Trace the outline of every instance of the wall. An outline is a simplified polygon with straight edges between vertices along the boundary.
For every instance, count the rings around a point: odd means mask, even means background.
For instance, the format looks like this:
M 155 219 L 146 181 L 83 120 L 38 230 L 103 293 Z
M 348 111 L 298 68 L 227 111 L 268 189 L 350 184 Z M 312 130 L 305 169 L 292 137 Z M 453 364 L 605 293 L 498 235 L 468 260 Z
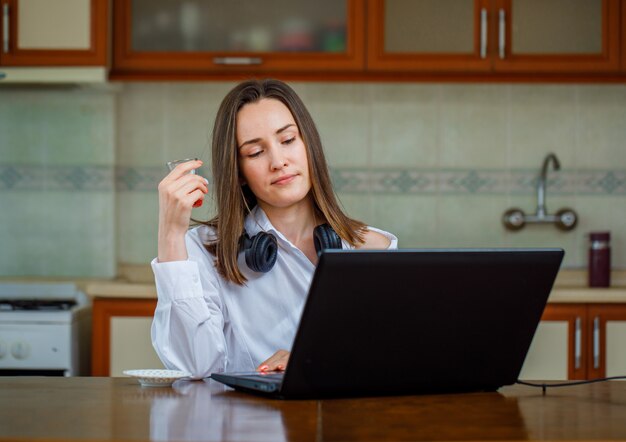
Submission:
M 112 277 L 116 272 L 115 225 L 115 187 L 114 176 L 115 154 L 115 95 L 66 87 L 45 88 L 39 87 L 0 87 L 0 89 L 0 276 L 54 276 L 65 277 L 88 276 Z
M 592 230 L 611 229 L 614 266 L 626 268 L 626 85 L 395 84 L 293 83 L 312 113 L 320 131 L 340 199 L 350 215 L 399 235 L 401 247 L 441 247 L 564 246 L 566 267 L 583 267 L 586 262 L 587 233 Z M 234 83 L 126 83 L 116 93 L 87 90 L 54 91 L 0 90 L 0 208 L 0 243 L 0 275 L 41 275 L 112 276 L 116 262 L 146 264 L 156 253 L 157 183 L 165 173 L 165 160 L 196 156 L 210 163 L 210 135 L 213 118 L 222 97 Z M 573 232 L 561 232 L 551 225 L 529 226 L 518 232 L 505 231 L 500 222 L 503 211 L 514 206 L 533 213 L 536 207 L 536 176 L 546 153 L 555 152 L 561 161 L 562 171 L 550 172 L 546 203 L 551 213 L 565 206 L 577 210 L 581 220 Z M 70 166 L 70 174 L 92 183 L 90 188 L 76 178 L 63 185 L 63 173 L 49 174 Z M 34 184 L 12 178 L 16 169 L 35 180 Z M 210 201 L 193 216 L 206 219 L 211 209 Z M 41 169 L 47 172 L 44 179 L 38 176 Z M 27 111 L 35 107 L 34 117 Z

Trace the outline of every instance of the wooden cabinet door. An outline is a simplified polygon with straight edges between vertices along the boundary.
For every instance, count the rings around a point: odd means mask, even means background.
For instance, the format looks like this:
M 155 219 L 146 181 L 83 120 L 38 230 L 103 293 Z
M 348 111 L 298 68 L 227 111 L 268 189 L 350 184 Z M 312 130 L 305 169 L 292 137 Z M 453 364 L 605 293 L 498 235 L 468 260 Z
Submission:
M 2 13 L 1 27 L 2 45 L 0 49 L 0 64 L 4 66 L 106 66 L 106 35 L 108 20 L 107 0 L 0 0 Z
M 527 355 L 519 377 L 523 380 L 563 380 L 569 378 L 569 363 L 568 346 L 570 330 L 570 322 L 566 319 L 560 320 L 542 320 L 537 329 L 532 343 Z
M 411 71 L 452 72 L 487 71 L 491 69 L 491 62 L 489 54 L 492 50 L 493 28 L 490 24 L 490 0 L 369 0 L 368 5 L 367 69 L 374 71 Z
M 591 337 L 588 344 L 589 351 L 588 378 L 599 378 L 607 376 L 626 376 L 626 304 L 599 304 L 588 307 L 588 332 Z
M 587 339 L 585 335 L 586 325 L 586 306 L 577 304 L 549 304 L 545 310 L 519 377 L 526 380 L 549 380 L 586 379 L 586 347 Z
M 110 324 L 110 339 L 109 376 L 123 376 L 123 371 L 129 369 L 159 369 L 164 367 L 152 345 L 151 338 L 151 332 L 152 316 L 126 316 L 122 317 L 112 317 Z
M 622 72 L 626 71 L 626 0 L 622 0 L 621 5 L 621 47 L 621 68 Z
M 494 55 L 494 64 L 496 71 L 517 72 L 545 72 L 556 73 L 579 72 L 604 72 L 617 71 L 619 67 L 619 31 L 620 9 L 619 0 L 497 0 L 497 10 L 493 12 L 497 19 L 497 49 Z
M 145 368 L 152 367 L 127 367 L 125 361 L 132 363 L 138 360 L 156 363 L 151 351 L 152 347 L 150 342 L 146 342 L 145 320 L 152 318 L 157 303 L 156 299 L 99 298 L 95 298 L 92 307 L 92 376 L 112 376 L 111 367 L 115 370 L 114 374 L 119 375 L 120 369 Z M 126 343 L 134 343 L 145 347 L 138 349 L 137 357 L 142 359 L 130 358 L 123 359 L 129 350 L 121 347 L 113 349 L 116 353 L 112 355 L 112 344 L 120 344 L 123 340 L 123 333 L 137 331 L 142 335 L 130 336 Z M 129 320 L 117 321 L 121 317 Z
M 183 2 L 167 0 L 114 0 L 114 52 L 113 69 L 115 73 L 149 72 L 176 73 L 228 72 L 244 74 L 260 72 L 296 72 L 362 70 L 364 62 L 364 0 L 263 0 L 242 0 L 235 2 L 225 2 L 221 0 L 190 0 Z

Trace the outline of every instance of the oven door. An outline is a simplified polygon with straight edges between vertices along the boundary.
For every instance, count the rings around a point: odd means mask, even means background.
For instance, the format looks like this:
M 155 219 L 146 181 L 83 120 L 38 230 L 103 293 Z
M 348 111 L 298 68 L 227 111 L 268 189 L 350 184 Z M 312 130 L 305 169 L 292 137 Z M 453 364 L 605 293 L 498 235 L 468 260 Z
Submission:
M 71 323 L 15 323 L 3 321 L 0 324 L 0 375 L 47 375 L 72 376 L 75 372 L 76 368 L 72 361 L 73 357 L 71 333 Z

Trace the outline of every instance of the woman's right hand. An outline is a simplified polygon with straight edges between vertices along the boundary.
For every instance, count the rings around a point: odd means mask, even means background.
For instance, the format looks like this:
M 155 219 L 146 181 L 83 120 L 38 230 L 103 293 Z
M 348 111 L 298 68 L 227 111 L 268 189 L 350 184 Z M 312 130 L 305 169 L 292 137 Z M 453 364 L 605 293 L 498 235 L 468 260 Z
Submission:
M 202 161 L 196 160 L 182 163 L 176 166 L 158 185 L 159 203 L 158 250 L 158 262 L 164 262 L 188 259 L 184 240 L 185 234 L 188 230 L 193 206 L 196 201 L 202 201 L 208 190 L 208 182 L 205 178 L 189 172 L 202 166 Z

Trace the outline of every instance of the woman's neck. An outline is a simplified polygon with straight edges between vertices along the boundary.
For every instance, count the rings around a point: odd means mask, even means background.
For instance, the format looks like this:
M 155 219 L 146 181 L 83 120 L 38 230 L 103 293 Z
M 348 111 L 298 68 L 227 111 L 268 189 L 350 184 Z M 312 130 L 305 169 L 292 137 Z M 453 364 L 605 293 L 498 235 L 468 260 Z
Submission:
M 281 208 L 259 204 L 263 210 L 273 226 L 279 231 L 293 244 L 302 249 L 307 248 L 308 242 L 312 242 L 312 234 L 313 230 L 317 224 L 316 219 L 314 206 L 310 198 L 306 198 L 299 203 L 285 208 Z

